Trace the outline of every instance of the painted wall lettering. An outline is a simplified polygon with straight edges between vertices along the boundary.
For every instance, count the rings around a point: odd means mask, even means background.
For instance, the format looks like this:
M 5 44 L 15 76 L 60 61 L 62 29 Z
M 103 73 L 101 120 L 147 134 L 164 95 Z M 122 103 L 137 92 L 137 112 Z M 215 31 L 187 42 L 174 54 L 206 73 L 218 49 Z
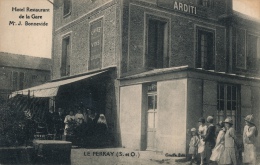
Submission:
M 103 32 L 103 28 L 102 19 L 100 19 L 91 23 L 90 24 L 90 53 L 89 64 L 89 68 L 90 70 L 93 69 L 101 68 L 102 66 L 102 48 Z
M 197 7 L 193 5 L 184 3 L 178 1 L 166 0 L 157 0 L 157 4 L 160 8 L 161 7 L 169 9 L 178 11 L 183 12 L 190 14 L 197 15 Z

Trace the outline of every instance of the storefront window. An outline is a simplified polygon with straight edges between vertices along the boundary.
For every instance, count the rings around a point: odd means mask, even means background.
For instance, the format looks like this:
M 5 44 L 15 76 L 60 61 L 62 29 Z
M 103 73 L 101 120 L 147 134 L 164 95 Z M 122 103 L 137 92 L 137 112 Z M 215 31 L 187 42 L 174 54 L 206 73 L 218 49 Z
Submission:
M 239 130 L 240 120 L 240 115 L 238 107 L 239 102 L 238 91 L 239 90 L 237 86 L 233 85 L 221 84 L 218 85 L 217 98 L 217 122 L 222 121 L 224 121 L 226 117 L 231 117 L 233 121 L 234 125 L 234 129 L 235 127 L 237 131 L 241 131 Z

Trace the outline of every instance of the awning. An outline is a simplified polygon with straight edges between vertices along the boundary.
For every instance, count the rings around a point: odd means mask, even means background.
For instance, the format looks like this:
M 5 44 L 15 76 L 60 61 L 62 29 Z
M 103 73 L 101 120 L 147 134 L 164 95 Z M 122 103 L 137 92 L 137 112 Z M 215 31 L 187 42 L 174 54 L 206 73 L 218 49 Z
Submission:
M 28 95 L 28 92 L 30 92 L 30 96 L 37 97 L 52 97 L 57 95 L 59 87 L 67 84 L 71 84 L 71 83 L 86 79 L 97 75 L 103 73 L 107 71 L 106 69 L 105 71 L 103 71 L 91 74 L 78 77 L 62 80 L 53 82 L 49 82 L 41 85 L 29 88 L 18 91 L 13 92 L 9 97 L 10 98 L 14 97 L 19 94 L 24 95 Z

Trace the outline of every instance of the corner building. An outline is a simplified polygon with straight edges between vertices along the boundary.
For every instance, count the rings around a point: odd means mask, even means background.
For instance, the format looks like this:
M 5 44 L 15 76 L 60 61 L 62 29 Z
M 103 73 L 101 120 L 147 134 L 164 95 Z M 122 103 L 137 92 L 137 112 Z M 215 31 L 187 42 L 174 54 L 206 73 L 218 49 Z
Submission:
M 88 79 L 83 79 L 64 88 L 57 97 L 57 106 L 66 106 L 79 101 L 87 107 L 91 107 L 105 114 L 107 118 L 111 134 L 114 138 L 117 145 L 136 150 L 151 150 L 166 153 L 186 153 L 190 138 L 188 130 L 197 126 L 198 117 L 212 115 L 217 123 L 229 116 L 233 118 L 235 128 L 238 136 L 242 136 L 245 116 L 253 113 L 255 118 L 259 119 L 260 81 L 259 75 L 260 57 L 260 22 L 238 12 L 232 10 L 232 0 L 111 0 L 94 0 L 90 1 L 72 0 L 67 0 L 63 2 L 56 0 L 54 9 L 52 71 L 52 77 L 54 81 L 89 75 Z M 260 123 L 256 119 L 256 125 L 260 128 Z M 260 140 L 257 144 L 260 148 Z

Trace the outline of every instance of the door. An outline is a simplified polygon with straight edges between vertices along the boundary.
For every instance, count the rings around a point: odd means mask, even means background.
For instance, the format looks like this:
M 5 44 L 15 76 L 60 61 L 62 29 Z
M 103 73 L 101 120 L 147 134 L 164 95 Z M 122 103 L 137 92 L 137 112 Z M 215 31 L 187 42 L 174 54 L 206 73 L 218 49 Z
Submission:
M 155 93 L 148 93 L 148 101 L 147 118 L 147 150 L 154 150 L 156 146 L 156 136 L 157 118 L 157 94 Z

